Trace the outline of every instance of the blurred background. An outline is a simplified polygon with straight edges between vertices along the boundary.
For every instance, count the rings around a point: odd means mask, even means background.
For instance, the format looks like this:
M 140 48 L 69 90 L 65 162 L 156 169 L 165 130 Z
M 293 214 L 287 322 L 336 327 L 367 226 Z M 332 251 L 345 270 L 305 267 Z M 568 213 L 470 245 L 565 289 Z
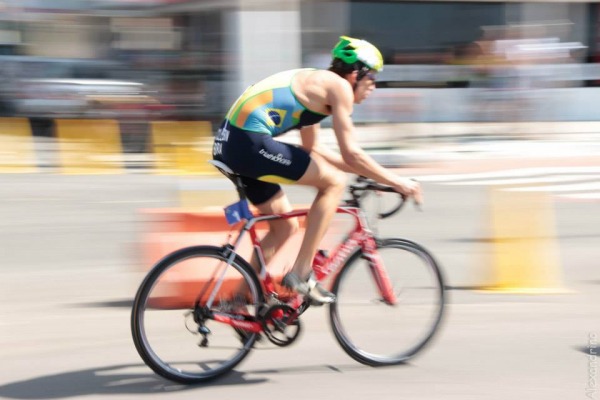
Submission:
M 0 113 L 4 116 L 22 116 L 34 119 L 42 132 L 54 118 L 116 118 L 126 126 L 143 120 L 172 119 L 219 121 L 232 100 L 248 85 L 278 70 L 301 67 L 328 68 L 331 48 L 341 34 L 367 38 L 382 50 L 386 65 L 379 86 L 392 88 L 375 94 L 374 100 L 357 111 L 356 122 L 423 122 L 533 120 L 579 121 L 595 120 L 600 80 L 600 11 L 598 3 L 578 2 L 437 2 L 269 0 L 246 1 L 156 0 L 1 0 L 0 5 Z
M 382 50 L 386 63 L 371 97 L 353 110 L 358 140 L 373 157 L 402 175 L 418 177 L 426 192 L 426 213 L 416 213 L 411 207 L 379 226 L 382 236 L 404 236 L 427 246 L 443 265 L 449 290 L 449 316 L 438 343 L 414 365 L 382 371 L 355 365 L 335 344 L 321 312 L 307 313 L 307 337 L 287 353 L 260 352 L 224 383 L 230 387 L 206 386 L 212 398 L 264 397 L 264 393 L 310 381 L 322 397 L 388 397 L 391 390 L 411 398 L 438 398 L 448 391 L 456 398 L 513 398 L 516 392 L 531 398 L 575 398 L 596 381 L 597 369 L 586 362 L 599 329 L 600 145 L 600 3 L 580 1 L 527 1 L 177 0 L 0 0 L 0 360 L 0 398 L 118 398 L 168 392 L 174 398 L 197 398 L 197 390 L 167 385 L 142 364 L 131 342 L 128 318 L 135 290 L 154 261 L 170 251 L 206 240 L 190 222 L 204 206 L 215 213 L 236 197 L 231 185 L 207 164 L 214 134 L 230 104 L 246 87 L 277 71 L 302 67 L 328 68 L 331 49 L 341 35 L 365 38 Z M 293 185 L 287 190 L 293 203 L 310 204 L 315 193 Z M 330 118 L 323 121 L 323 140 L 335 147 Z M 281 140 L 299 140 L 292 131 Z
M 571 122 L 596 121 L 599 116 L 596 105 L 600 99 L 600 5 L 593 2 L 479 2 L 258 0 L 238 1 L 164 0 L 1 0 L 0 5 L 0 116 L 26 118 L 26 136 L 33 135 L 38 146 L 35 156 L 37 165 L 56 166 L 59 162 L 49 159 L 54 151 L 41 154 L 39 147 L 56 145 L 54 138 L 66 140 L 57 120 L 109 120 L 116 124 L 119 146 L 117 154 L 139 154 L 129 162 L 153 163 L 153 123 L 157 121 L 202 121 L 210 124 L 195 129 L 208 139 L 230 105 L 247 86 L 277 71 L 300 67 L 328 68 L 331 48 L 342 34 L 369 39 L 383 51 L 386 67 L 379 77 L 378 88 L 368 102 L 356 107 L 353 117 L 357 124 L 436 123 L 429 131 L 448 132 L 444 124 L 463 123 L 480 124 L 466 133 L 490 133 L 489 123 Z M 501 134 L 515 134 L 514 125 L 494 125 Z M 389 148 L 397 145 L 396 140 L 385 136 L 379 139 Z M 0 164 L 15 164 L 14 156 L 3 154 Z M 414 137 L 414 128 L 404 136 Z M 394 133 L 404 132 L 401 125 Z

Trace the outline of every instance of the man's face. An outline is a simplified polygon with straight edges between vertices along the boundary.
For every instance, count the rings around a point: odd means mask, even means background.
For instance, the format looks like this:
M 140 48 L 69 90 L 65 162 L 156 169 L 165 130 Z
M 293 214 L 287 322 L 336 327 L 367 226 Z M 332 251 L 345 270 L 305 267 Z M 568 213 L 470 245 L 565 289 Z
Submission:
M 375 88 L 375 71 L 371 70 L 365 74 L 357 73 L 357 83 L 356 88 L 354 92 L 354 103 L 359 104 L 368 97 Z

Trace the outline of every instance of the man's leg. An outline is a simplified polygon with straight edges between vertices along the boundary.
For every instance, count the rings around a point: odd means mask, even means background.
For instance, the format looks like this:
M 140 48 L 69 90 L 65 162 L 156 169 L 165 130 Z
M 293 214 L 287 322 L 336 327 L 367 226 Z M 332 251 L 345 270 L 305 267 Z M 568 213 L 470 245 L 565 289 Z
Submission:
M 296 217 L 289 219 L 284 219 L 269 221 L 269 231 L 261 241 L 261 247 L 266 264 L 268 264 L 276 252 L 299 228 L 299 224 Z M 272 198 L 263 203 L 255 205 L 258 210 L 263 214 L 276 214 L 292 211 L 292 208 L 287 197 L 283 191 L 279 190 Z M 258 261 L 254 252 L 251 260 L 251 264 L 258 272 L 259 266 Z
M 342 172 L 317 155 L 313 155 L 308 169 L 297 183 L 314 187 L 318 189 L 317 195 L 311 207 L 307 217 L 305 235 L 297 258 L 291 271 L 284 278 L 284 284 L 304 294 L 308 295 L 319 302 L 329 302 L 334 301 L 333 295 L 317 285 L 316 294 L 312 289 L 318 284 L 314 281 L 307 282 L 312 268 L 312 261 L 319 245 L 335 213 L 341 199 L 346 183 L 346 175 Z
M 268 264 L 278 250 L 299 228 L 299 224 L 296 217 L 292 219 L 285 219 L 268 221 L 269 229 L 267 233 L 260 242 L 260 246 L 263 254 L 265 264 Z M 270 199 L 258 204 L 254 204 L 261 214 L 266 214 L 284 213 L 291 211 L 292 208 L 287 197 L 280 188 Z M 250 263 L 257 273 L 260 273 L 260 265 L 255 251 L 253 251 L 251 256 Z M 238 298 L 242 298 L 247 294 L 248 290 L 246 283 L 242 281 L 236 291 Z M 256 188 L 254 185 L 252 191 L 256 193 Z M 264 183 L 259 184 L 264 187 Z

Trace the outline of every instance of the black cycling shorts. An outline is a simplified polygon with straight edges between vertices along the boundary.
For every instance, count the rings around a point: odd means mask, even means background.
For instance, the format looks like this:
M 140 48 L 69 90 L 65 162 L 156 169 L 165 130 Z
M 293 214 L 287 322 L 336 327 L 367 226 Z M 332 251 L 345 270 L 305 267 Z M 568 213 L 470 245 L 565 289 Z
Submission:
M 246 131 L 230 125 L 228 121 L 224 121 L 215 138 L 213 149 L 213 158 L 224 163 L 235 172 L 242 176 L 242 180 L 245 186 L 247 197 L 254 204 L 261 204 L 272 198 L 281 188 L 278 183 L 293 183 L 299 180 L 307 170 L 310 163 L 310 156 L 306 151 L 296 146 L 274 140 L 270 135 Z

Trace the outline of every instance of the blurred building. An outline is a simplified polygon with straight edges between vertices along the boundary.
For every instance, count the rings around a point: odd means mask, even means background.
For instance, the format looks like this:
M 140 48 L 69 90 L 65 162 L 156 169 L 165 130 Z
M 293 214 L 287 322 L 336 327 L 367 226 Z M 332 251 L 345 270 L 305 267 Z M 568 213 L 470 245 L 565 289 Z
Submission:
M 594 120 L 599 116 L 592 105 L 600 100 L 597 87 L 600 80 L 600 9 L 597 3 L 575 2 L 537 2 L 437 1 L 218 0 L 0 0 L 0 102 L 3 114 L 18 114 L 45 118 L 62 115 L 87 117 L 114 114 L 132 119 L 153 118 L 217 120 L 245 87 L 278 70 L 306 66 L 327 68 L 330 50 L 341 33 L 366 38 L 381 47 L 387 64 L 379 83 L 388 90 L 376 91 L 372 100 L 357 108 L 355 117 L 359 122 L 446 121 L 482 121 L 508 119 Z

